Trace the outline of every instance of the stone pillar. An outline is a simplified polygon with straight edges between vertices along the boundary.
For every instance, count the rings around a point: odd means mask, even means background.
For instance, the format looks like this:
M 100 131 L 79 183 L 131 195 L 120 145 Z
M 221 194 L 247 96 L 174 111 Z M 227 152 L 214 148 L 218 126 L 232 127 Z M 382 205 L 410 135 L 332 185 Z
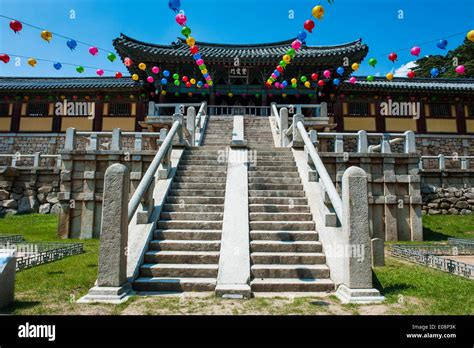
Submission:
M 361 168 L 353 166 L 347 169 L 344 174 L 342 180 L 342 192 L 343 216 L 341 221 L 343 238 L 345 242 L 344 249 L 350 251 L 344 255 L 343 280 L 335 295 L 344 303 L 356 303 L 379 302 L 384 300 L 384 297 L 380 295 L 379 291 L 373 288 L 372 281 L 371 244 L 369 232 L 369 223 L 367 189 L 367 174 Z
M 371 239 L 372 261 L 372 266 L 375 267 L 385 266 L 384 249 L 384 243 L 383 239 L 379 238 L 373 238 Z
M 230 145 L 231 147 L 236 148 L 241 147 L 239 148 L 245 147 L 247 146 L 247 142 L 244 138 L 244 116 L 234 116 L 233 119 L 233 126 L 232 139 Z
M 126 301 L 131 289 L 126 277 L 127 264 L 128 222 L 128 207 L 130 174 L 127 167 L 121 164 L 115 163 L 106 170 L 104 181 L 104 188 L 102 218 L 100 238 L 99 264 L 97 285 L 91 289 L 87 295 L 78 301 L 80 302 L 101 302 L 120 303 Z
M 360 153 L 367 153 L 368 151 L 368 145 L 367 132 L 364 130 L 359 130 L 358 133 L 358 147 L 357 152 Z
M 16 274 L 16 252 L 13 248 L 12 250 L 4 250 L 0 251 L 0 309 L 10 306 L 14 301 L 15 278 Z
M 295 114 L 293 117 L 293 142 L 292 147 L 295 148 L 300 148 L 304 147 L 304 143 L 297 127 L 298 122 L 303 122 L 304 124 L 304 116 L 301 114 Z
M 190 138 L 189 140 L 190 146 L 195 146 L 195 127 L 196 115 L 196 111 L 194 107 L 190 107 L 187 109 L 186 126 L 186 127 L 190 134 Z

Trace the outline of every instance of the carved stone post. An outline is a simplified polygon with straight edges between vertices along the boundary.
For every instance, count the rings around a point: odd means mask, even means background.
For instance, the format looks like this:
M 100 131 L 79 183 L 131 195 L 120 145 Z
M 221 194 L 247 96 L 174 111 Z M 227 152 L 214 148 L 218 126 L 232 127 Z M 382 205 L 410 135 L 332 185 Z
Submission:
M 190 138 L 189 140 L 190 146 L 195 146 L 195 129 L 196 115 L 196 111 L 194 107 L 189 107 L 187 110 L 186 127 L 190 134 Z
M 292 147 L 295 148 L 300 148 L 304 147 L 304 143 L 297 127 L 298 122 L 304 122 L 304 116 L 301 114 L 295 114 L 293 117 L 293 143 Z
M 280 111 L 280 146 L 283 147 L 287 147 L 288 144 L 286 140 L 286 136 L 285 133 L 288 128 L 288 109 L 286 108 L 281 108 Z

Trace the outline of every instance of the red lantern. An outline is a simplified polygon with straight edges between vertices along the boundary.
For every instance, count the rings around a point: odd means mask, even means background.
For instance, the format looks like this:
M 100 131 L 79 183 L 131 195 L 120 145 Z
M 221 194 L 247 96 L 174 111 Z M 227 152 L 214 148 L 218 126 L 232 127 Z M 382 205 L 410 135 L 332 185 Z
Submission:
M 279 64 L 279 66 L 277 66 L 276 70 L 280 72 L 281 73 L 285 72 L 284 71 L 283 66 L 282 68 Z
M 14 20 L 13 19 L 10 23 L 10 28 L 16 33 L 22 30 L 22 23 L 18 21 Z
M 415 76 L 415 72 L 411 70 L 409 72 L 408 70 L 407 76 L 408 78 L 413 79 Z
M 397 60 L 398 56 L 396 53 L 393 52 L 389 54 L 388 58 L 390 61 L 395 62 Z
M 186 83 L 187 81 L 188 83 L 189 79 L 187 76 L 183 76 L 182 78 L 182 82 Z
M 314 21 L 310 19 L 304 22 L 304 27 L 308 32 L 312 33 L 313 28 L 314 30 L 315 25 Z
M 123 76 L 121 72 L 117 72 L 115 75 L 116 78 L 119 79 L 123 77 L 121 76 Z
M 6 54 L 0 54 L 0 60 L 4 62 L 6 64 L 10 61 L 10 57 Z
M 197 54 L 199 50 L 198 46 L 195 45 L 190 47 L 190 52 L 193 54 Z
M 190 82 L 186 82 L 186 87 L 189 88 L 191 87 L 191 83 Z
M 318 74 L 317 73 L 313 73 L 311 76 L 311 78 L 314 82 L 315 81 L 318 79 Z
M 318 86 L 323 87 L 325 84 L 324 80 L 319 80 L 318 82 Z

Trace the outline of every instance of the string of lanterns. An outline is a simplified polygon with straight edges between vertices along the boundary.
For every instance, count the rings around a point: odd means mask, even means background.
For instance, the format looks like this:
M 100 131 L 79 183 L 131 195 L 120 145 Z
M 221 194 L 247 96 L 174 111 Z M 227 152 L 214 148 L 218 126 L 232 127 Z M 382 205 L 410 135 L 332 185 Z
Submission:
M 169 8 L 176 13 L 175 19 L 177 24 L 181 26 L 181 33 L 186 39 L 186 43 L 189 47 L 190 52 L 194 58 L 195 62 L 204 78 L 206 82 L 205 84 L 209 86 L 213 86 L 213 81 L 211 76 L 206 65 L 203 57 L 199 52 L 199 48 L 196 44 L 195 38 L 191 36 L 192 31 L 190 27 L 186 25 L 187 21 L 187 18 L 184 12 L 180 9 L 181 5 L 180 0 L 169 0 Z M 187 84 L 189 81 L 184 82 Z
M 309 19 L 304 22 L 304 29 L 297 34 L 297 38 L 291 43 L 291 48 L 286 51 L 276 68 L 270 76 L 265 83 L 266 87 L 270 88 L 275 82 L 275 88 L 287 87 L 288 83 L 284 80 L 281 84 L 276 80 L 283 75 L 287 66 L 291 64 L 292 59 L 294 59 L 297 53 L 300 49 L 303 43 L 307 37 L 307 32 L 312 33 L 315 26 L 313 19 Z M 324 17 L 324 8 L 320 5 L 316 5 L 312 10 L 312 16 L 317 19 L 320 20 Z

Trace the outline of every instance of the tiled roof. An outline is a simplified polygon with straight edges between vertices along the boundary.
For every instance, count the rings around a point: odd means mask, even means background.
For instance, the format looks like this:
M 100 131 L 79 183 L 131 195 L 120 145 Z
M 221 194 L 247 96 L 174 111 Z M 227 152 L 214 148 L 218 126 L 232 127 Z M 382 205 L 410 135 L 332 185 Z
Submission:
M 91 77 L 81 78 L 72 78 L 68 77 L 60 78 L 37 78 L 15 77 L 0 77 L 0 90 L 53 90 L 66 90 L 70 89 L 85 90 L 99 90 L 103 91 L 108 90 L 119 90 L 123 89 L 128 90 L 132 89 L 137 90 L 141 88 L 140 84 L 132 80 L 128 77 L 125 77 L 118 79 L 111 77 L 105 77 L 95 78 Z
M 366 80 L 366 76 L 358 76 L 355 84 L 350 84 L 346 79 L 340 89 L 359 90 L 400 90 L 423 91 L 461 91 L 474 92 L 474 79 L 466 78 L 416 78 L 412 79 L 404 78 L 395 78 L 391 81 L 389 81 L 384 77 L 376 77 L 374 81 L 371 82 Z
M 207 63 L 229 63 L 233 64 L 235 58 L 239 58 L 242 64 L 262 65 L 263 64 L 276 64 L 290 47 L 293 39 L 278 42 L 261 44 L 220 44 L 200 42 L 195 42 Z M 142 61 L 153 61 L 159 63 L 164 62 L 192 62 L 193 59 L 188 46 L 183 38 L 178 38 L 177 41 L 169 45 L 160 45 L 142 42 L 122 34 L 121 36 L 113 41 L 114 46 L 122 58 L 128 57 L 138 59 Z M 341 45 L 329 46 L 309 46 L 303 45 L 299 51 L 293 65 L 300 65 L 333 62 L 339 62 L 341 57 L 345 56 L 349 56 L 351 60 L 358 61 L 362 60 L 368 52 L 368 47 L 359 40 Z

